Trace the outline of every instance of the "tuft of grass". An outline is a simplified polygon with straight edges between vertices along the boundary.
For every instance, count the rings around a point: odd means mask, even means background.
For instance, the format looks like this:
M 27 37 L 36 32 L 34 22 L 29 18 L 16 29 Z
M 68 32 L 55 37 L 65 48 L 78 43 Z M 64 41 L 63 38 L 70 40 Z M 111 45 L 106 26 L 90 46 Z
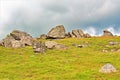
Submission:
M 99 70 L 104 64 L 108 63 L 108 62 L 112 64 L 119 70 L 120 70 L 120 53 L 118 52 L 110 52 L 110 51 L 106 53 L 102 52 L 103 49 L 108 49 L 106 50 L 115 49 L 119 49 L 120 47 L 120 45 L 116 46 L 108 46 L 106 47 L 109 41 L 115 41 L 120 42 L 120 38 L 118 37 L 95 37 L 91 38 L 79 38 L 81 39 L 73 38 L 67 38 L 65 39 L 55 40 L 56 42 L 67 45 L 69 48 L 66 50 L 46 50 L 48 51 L 44 54 L 35 54 L 33 51 L 32 47 L 28 46 L 23 48 L 15 49 L 0 47 L 0 80 L 120 80 L 120 72 L 107 74 L 100 73 Z M 74 46 L 71 45 L 74 44 L 85 44 L 86 42 L 89 46 L 81 48 L 78 48 Z M 47 41 L 45 40 L 44 40 L 42 41 Z

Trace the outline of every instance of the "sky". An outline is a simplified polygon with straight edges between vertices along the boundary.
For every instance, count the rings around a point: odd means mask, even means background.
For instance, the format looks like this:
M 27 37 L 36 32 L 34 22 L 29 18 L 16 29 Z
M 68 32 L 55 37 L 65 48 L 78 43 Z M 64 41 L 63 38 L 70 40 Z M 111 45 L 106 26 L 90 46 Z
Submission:
M 0 0 L 0 39 L 2 39 L 3 38 L 13 30 L 17 29 L 18 30 L 25 31 L 32 35 L 34 37 L 38 37 L 42 34 L 47 34 L 49 30 L 57 25 L 64 25 L 66 29 L 67 33 L 68 32 L 74 29 L 81 29 L 86 33 L 88 33 L 92 35 L 101 35 L 103 34 L 103 30 L 106 29 L 110 31 L 114 34 L 116 35 L 120 35 L 120 0 Z

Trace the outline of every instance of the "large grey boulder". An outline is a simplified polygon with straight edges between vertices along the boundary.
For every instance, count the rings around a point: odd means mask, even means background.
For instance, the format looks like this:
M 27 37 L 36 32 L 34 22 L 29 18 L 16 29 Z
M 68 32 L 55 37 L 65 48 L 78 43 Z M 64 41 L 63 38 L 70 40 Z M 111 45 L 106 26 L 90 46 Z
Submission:
M 11 40 L 11 47 L 14 48 L 18 48 L 25 47 L 25 45 L 21 42 L 17 40 L 13 40 L 12 42 Z
M 22 31 L 16 30 L 13 31 L 9 34 L 13 37 L 14 37 L 15 40 L 20 40 L 23 44 L 28 45 L 32 45 L 33 41 L 32 35 L 31 37 L 28 33 Z
M 0 45 L 8 48 L 17 48 L 24 47 L 26 45 L 32 45 L 33 44 L 33 40 L 32 36 L 31 36 L 25 32 L 19 31 L 20 30 L 15 30 L 11 32 L 9 36 L 8 34 L 2 41 L 1 39 Z
M 72 32 L 67 33 L 71 36 L 69 37 L 76 38 L 91 38 L 91 35 L 87 33 L 86 34 L 80 29 L 76 29 L 78 30 L 72 30 Z
M 76 37 L 79 38 L 84 37 L 84 34 L 82 30 L 78 29 L 79 30 L 72 30 L 72 34 Z
M 103 36 L 113 36 L 113 35 L 110 31 L 106 30 L 103 31 Z
M 117 72 L 116 68 L 112 65 L 112 64 L 108 63 L 101 67 L 100 71 L 99 69 L 99 72 L 106 73 Z
M 59 39 L 65 38 L 65 29 L 63 25 L 59 25 L 51 29 L 48 33 L 48 38 Z

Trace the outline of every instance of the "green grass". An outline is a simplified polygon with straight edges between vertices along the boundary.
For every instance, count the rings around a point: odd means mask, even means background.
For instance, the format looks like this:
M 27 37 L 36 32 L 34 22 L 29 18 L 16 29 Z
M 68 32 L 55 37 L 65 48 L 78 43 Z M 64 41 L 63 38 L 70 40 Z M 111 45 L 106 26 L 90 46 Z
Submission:
M 56 42 L 64 44 L 70 47 L 66 50 L 46 50 L 48 51 L 44 54 L 35 54 L 32 49 L 32 47 L 28 47 L 17 49 L 12 49 L 8 48 L 0 47 L 0 80 L 120 80 L 120 72 L 107 74 L 100 73 L 99 70 L 104 64 L 109 62 L 110 63 L 114 65 L 119 71 L 120 69 L 120 53 L 118 52 L 110 52 L 110 51 L 106 53 L 102 52 L 103 49 L 105 49 L 109 50 L 114 48 L 116 49 L 120 48 L 120 45 L 116 46 L 104 46 L 110 41 L 115 41 L 120 42 L 120 38 L 118 37 L 110 37 L 106 38 L 102 37 L 97 37 L 99 38 L 82 38 L 80 39 L 72 38 L 57 40 L 55 40 Z M 80 48 L 78 48 L 74 46 L 71 45 L 74 44 L 85 44 L 83 43 L 88 43 L 89 45 L 88 47 Z

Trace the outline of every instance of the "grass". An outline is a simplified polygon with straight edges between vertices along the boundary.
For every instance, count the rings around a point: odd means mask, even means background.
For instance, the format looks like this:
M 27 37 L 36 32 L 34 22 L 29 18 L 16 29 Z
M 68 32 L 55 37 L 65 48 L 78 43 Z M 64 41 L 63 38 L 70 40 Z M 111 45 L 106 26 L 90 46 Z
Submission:
M 70 47 L 66 50 L 46 50 L 48 51 L 44 54 L 35 54 L 32 49 L 32 47 L 28 47 L 16 49 L 12 49 L 8 48 L 0 47 L 0 80 L 120 80 L 120 72 L 107 74 L 101 73 L 100 74 L 99 70 L 104 64 L 109 62 L 110 63 L 114 65 L 119 71 L 120 69 L 120 53 L 115 51 L 113 52 L 110 51 L 106 53 L 102 52 L 103 49 L 105 49 L 109 50 L 115 48 L 115 49 L 119 49 L 120 47 L 120 45 L 116 46 L 104 46 L 110 41 L 115 41 L 120 42 L 120 38 L 118 37 L 96 37 L 92 38 L 84 38 L 78 39 L 74 38 L 70 38 L 58 40 L 55 40 L 56 42 L 64 44 Z M 83 43 L 88 43 L 89 45 L 88 47 L 80 48 L 78 48 L 74 46 L 71 45 L 74 44 L 85 44 Z

